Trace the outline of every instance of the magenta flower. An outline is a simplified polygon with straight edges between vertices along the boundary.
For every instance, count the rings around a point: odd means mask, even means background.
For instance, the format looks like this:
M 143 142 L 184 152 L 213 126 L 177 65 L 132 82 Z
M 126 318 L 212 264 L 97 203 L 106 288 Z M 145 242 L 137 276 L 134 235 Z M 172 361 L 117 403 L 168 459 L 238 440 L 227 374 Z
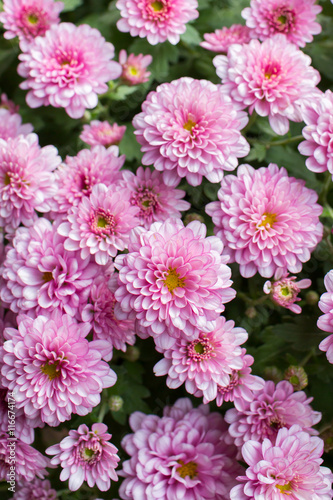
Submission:
M 116 7 L 120 10 L 121 18 L 117 23 L 117 28 L 122 32 L 129 32 L 131 36 L 138 36 L 142 38 L 146 37 L 149 43 L 153 45 L 167 41 L 174 45 L 178 43 L 180 39 L 180 35 L 186 31 L 186 24 L 199 16 L 197 0 L 161 0 L 157 1 L 151 0 L 117 0 Z
M 235 408 L 228 410 L 225 415 L 225 420 L 230 424 L 229 429 L 229 433 L 234 439 L 236 445 L 240 447 L 246 442 L 253 439 L 261 443 L 264 438 L 268 438 L 274 444 L 277 436 L 278 430 L 284 427 L 289 428 L 296 423 L 305 431 L 311 435 L 319 433 L 311 427 L 321 421 L 321 413 L 313 410 L 310 403 L 314 398 L 308 398 L 304 391 L 300 391 L 294 392 L 292 384 L 287 381 L 281 381 L 276 385 L 271 381 L 266 381 L 262 390 L 254 392 L 254 399 L 250 401 L 239 399 L 235 399 Z
M 21 135 L 7 140 L 0 140 L 0 226 L 5 228 L 6 232 L 12 233 L 21 223 L 30 227 L 37 219 L 36 210 L 44 213 L 50 211 L 54 206 L 52 198 L 56 192 L 55 180 L 53 172 L 61 162 L 57 149 L 53 146 L 39 147 L 38 138 L 35 134 L 30 134 L 25 137 Z
M 63 439 L 60 443 L 47 448 L 46 453 L 50 455 L 55 455 L 51 460 L 52 465 L 56 465 L 60 464 L 63 469 L 60 476 L 61 481 L 69 480 L 69 490 L 74 491 L 79 489 L 85 480 L 91 489 L 95 484 L 102 491 L 106 491 L 110 489 L 110 479 L 117 481 L 118 477 L 115 471 L 120 460 L 117 454 L 117 448 L 109 442 L 112 436 L 111 434 L 107 433 L 108 427 L 102 423 L 93 423 L 91 430 L 84 424 L 80 425 L 77 430 L 70 430 L 68 436 Z
M 156 170 L 152 171 L 148 168 L 139 167 L 135 175 L 127 169 L 122 172 L 124 181 L 122 185 L 126 186 L 131 192 L 130 201 L 132 205 L 139 207 L 140 211 L 137 215 L 140 220 L 140 224 L 148 230 L 152 223 L 158 221 L 162 222 L 171 217 L 181 218 L 181 212 L 189 209 L 191 205 L 186 201 L 182 199 L 186 194 L 184 190 L 175 189 L 179 182 L 172 186 L 165 185 L 162 174 Z
M 231 490 L 230 499 L 235 500 L 261 499 L 270 500 L 285 500 L 286 498 L 304 500 L 329 500 L 333 497 L 331 487 L 333 475 L 330 469 L 321 466 L 324 443 L 320 438 L 310 436 L 297 425 L 293 425 L 290 429 L 284 428 L 279 430 L 277 436 L 275 444 L 271 443 L 268 439 L 264 439 L 263 443 L 252 440 L 245 443 L 242 449 L 243 458 L 249 466 L 246 470 L 246 475 L 236 478 L 243 483 L 236 486 Z
M 236 262 L 240 264 L 240 273 L 245 277 L 251 277 L 258 271 L 261 276 L 268 278 L 272 277 L 277 269 L 286 272 L 297 273 L 301 271 L 303 263 L 309 260 L 311 252 L 315 249 L 322 237 L 323 227 L 318 218 L 322 212 L 322 207 L 316 203 L 318 196 L 314 190 L 305 187 L 305 181 L 289 177 L 286 170 L 271 163 L 268 167 L 263 167 L 256 170 L 249 165 L 243 165 L 238 168 L 237 176 L 229 175 L 223 179 L 218 195 L 220 201 L 212 202 L 206 206 L 206 212 L 212 216 L 215 226 L 215 232 L 225 245 L 224 253 L 230 255 L 230 262 Z
M 302 311 L 301 307 L 294 302 L 302 300 L 298 296 L 301 290 L 311 286 L 311 280 L 306 279 L 296 282 L 297 277 L 293 276 L 289 277 L 289 274 L 282 272 L 278 269 L 275 274 L 273 283 L 272 281 L 266 281 L 263 288 L 264 292 L 271 295 L 271 299 L 278 305 L 286 308 L 299 315 Z
M 210 182 L 218 182 L 222 180 L 224 170 L 234 170 L 238 163 L 237 158 L 246 156 L 249 151 L 249 145 L 239 131 L 248 123 L 247 113 L 238 110 L 229 97 L 224 95 L 222 87 L 205 80 L 197 80 L 187 77 L 169 83 L 165 83 L 157 87 L 156 91 L 150 92 L 142 105 L 142 112 L 134 117 L 133 124 L 136 129 L 135 133 L 143 153 L 142 164 L 147 165 L 153 164 L 156 169 L 164 172 L 164 180 L 167 185 L 173 185 L 177 179 L 185 177 L 189 184 L 195 186 L 200 184 L 204 175 Z
M 303 110 L 303 119 L 306 124 L 302 131 L 305 141 L 300 143 L 298 147 L 300 153 L 308 157 L 305 162 L 308 169 L 315 172 L 323 172 L 327 170 L 333 175 L 333 123 L 332 119 L 333 113 L 333 91 L 327 90 L 326 92 L 307 104 Z
M 111 257 L 115 257 L 118 252 L 124 250 L 128 245 L 130 231 L 137 226 L 139 221 L 136 217 L 139 211 L 139 207 L 131 206 L 129 199 L 130 192 L 126 189 L 121 189 L 115 190 L 114 186 L 107 187 L 105 184 L 96 184 L 92 189 L 90 197 L 84 197 L 76 208 L 73 206 L 67 217 L 67 221 L 60 224 L 57 229 L 58 233 L 66 238 L 64 242 L 64 248 L 69 251 L 80 251 L 80 255 L 83 260 L 92 255 L 98 265 L 103 265 L 107 264 Z
M 111 361 L 113 348 L 126 352 L 126 344 L 133 345 L 135 342 L 135 325 L 133 320 L 125 317 L 127 316 L 120 310 L 119 305 L 116 301 L 114 293 L 118 287 L 117 276 L 115 274 L 109 279 L 99 275 L 90 286 L 87 304 L 81 304 L 80 313 L 81 320 L 85 323 L 90 323 L 93 331 L 93 339 L 107 341 L 111 350 L 103 359 Z
M 201 333 L 197 339 L 191 341 L 181 338 L 176 341 L 175 345 L 163 352 L 164 358 L 155 365 L 154 372 L 157 376 L 167 375 L 167 386 L 172 389 L 178 388 L 185 381 L 185 387 L 188 393 L 204 398 L 204 404 L 216 398 L 218 385 L 228 386 L 233 370 L 240 370 L 243 364 L 240 345 L 247 340 L 249 334 L 242 328 L 234 328 L 234 321 L 226 321 L 222 315 L 217 319 L 215 331 L 205 333 Z
M 236 461 L 236 448 L 231 444 L 223 417 L 217 413 L 209 413 L 209 406 L 202 405 L 194 409 L 189 399 L 185 398 L 177 401 L 172 408 L 164 408 L 164 416 L 146 415 L 140 412 L 133 413 L 130 418 L 130 425 L 134 433 L 124 437 L 121 444 L 131 458 L 123 463 L 123 469 L 119 474 L 126 478 L 120 487 L 119 496 L 124 500 L 147 498 L 165 500 L 173 500 L 183 498 L 187 500 L 223 500 L 229 498 L 230 489 L 236 484 L 235 477 L 242 469 Z
M 224 309 L 224 304 L 234 298 L 235 292 L 230 287 L 232 283 L 230 279 L 231 273 L 230 269 L 226 264 L 227 258 L 220 256 L 223 248 L 221 241 L 214 236 L 205 238 L 207 226 L 197 221 L 192 222 L 185 227 L 180 219 L 169 219 L 163 223 L 154 223 L 149 231 L 142 229 L 134 230 L 128 254 L 118 255 L 115 260 L 115 266 L 119 271 L 120 286 L 115 295 L 125 313 L 134 310 L 137 318 L 144 328 L 149 327 L 153 336 L 158 336 L 165 332 L 165 337 L 183 335 L 191 339 L 196 333 L 195 328 L 214 328 L 216 319 Z
M 151 64 L 152 60 L 152 56 L 150 54 L 148 55 L 139 54 L 137 55 L 133 54 L 127 55 L 126 51 L 123 48 L 119 53 L 119 62 L 122 67 L 122 71 L 121 78 L 124 83 L 131 86 L 140 84 L 148 81 L 151 73 L 148 71 L 146 71 L 147 66 Z
M 261 116 L 268 116 L 270 125 L 275 133 L 283 135 L 289 131 L 289 120 L 296 122 L 302 121 L 302 106 L 311 100 L 321 92 L 316 87 L 321 78 L 319 72 L 310 66 L 311 58 L 306 55 L 296 46 L 288 41 L 286 37 L 280 34 L 268 39 L 261 43 L 257 40 L 253 40 L 247 45 L 234 45 L 229 48 L 227 56 L 221 55 L 216 56 L 213 61 L 218 75 L 222 80 L 224 92 L 231 97 L 239 105 L 249 108 L 250 115 L 255 111 Z
M 325 287 L 327 291 L 321 295 L 318 305 L 320 309 L 324 314 L 320 316 L 317 322 L 317 327 L 326 332 L 333 333 L 333 269 L 326 274 L 324 281 Z M 327 357 L 328 361 L 333 364 L 333 335 L 328 335 L 319 345 L 319 349 L 325 352 Z
M 119 126 L 115 123 L 111 125 L 108 121 L 92 120 L 89 125 L 83 125 L 83 131 L 80 136 L 80 139 L 87 144 L 93 146 L 100 145 L 106 147 L 119 144 L 126 130 L 126 126 Z
M 30 123 L 26 124 L 22 124 L 22 120 L 20 115 L 9 110 L 5 108 L 0 108 L 0 138 L 6 141 L 10 138 L 18 137 L 16 136 L 21 135 L 28 135 L 33 131 L 33 127 Z
M 318 14 L 322 11 L 322 7 L 316 5 L 316 0 L 251 0 L 250 6 L 242 10 L 242 16 L 246 21 L 247 26 L 253 30 L 257 38 L 264 40 L 278 33 L 282 33 L 291 42 L 300 47 L 304 47 L 308 43 L 313 41 L 313 35 L 321 33 L 321 27 L 319 23 L 315 22 L 317 13 Z
M 219 53 L 227 53 L 229 47 L 233 44 L 245 44 L 249 43 L 252 38 L 256 38 L 253 33 L 253 30 L 245 26 L 238 24 L 234 24 L 230 27 L 225 27 L 216 30 L 212 33 L 208 33 L 204 34 L 204 41 L 199 44 L 203 47 L 208 50 Z
M 8 304 L 11 310 L 15 312 L 29 311 L 33 314 L 43 313 L 47 310 L 51 311 L 59 308 L 71 316 L 75 316 L 80 303 L 86 303 L 90 285 L 99 271 L 98 266 L 90 261 L 90 257 L 82 260 L 79 252 L 71 252 L 64 249 L 64 238 L 59 235 L 48 220 L 39 218 L 32 228 L 18 228 L 14 239 L 6 254 L 6 258 L 3 264 L 3 271 L 4 285 L 0 291 L 1 300 Z
M 18 483 L 16 491 L 12 498 L 15 500 L 56 500 L 57 496 L 57 492 L 51 487 L 50 481 L 36 478 L 32 482 L 25 481 L 21 481 Z
M 18 329 L 6 328 L 5 333 L 6 342 L 0 349 L 1 370 L 3 386 L 14 392 L 17 408 L 23 408 L 25 415 L 29 418 L 39 417 L 44 422 L 51 426 L 56 426 L 60 423 L 70 419 L 72 413 L 87 415 L 96 406 L 100 403 L 100 394 L 104 388 L 113 386 L 116 381 L 116 375 L 105 362 L 101 360 L 104 349 L 108 349 L 108 343 L 101 340 L 88 342 L 86 337 L 90 331 L 90 324 L 77 323 L 74 319 L 57 310 L 47 316 L 39 316 L 33 319 L 24 314 L 18 316 Z
M 7 433 L 0 433 L 0 481 L 6 481 L 10 480 L 10 465 L 15 466 L 15 480 L 25 480 L 30 482 L 34 480 L 36 476 L 42 480 L 48 473 L 45 467 L 51 467 L 50 459 L 44 456 L 34 448 L 20 440 L 21 439 L 13 440 Z
M 112 146 L 107 149 L 102 146 L 94 146 L 91 150 L 83 149 L 74 157 L 67 156 L 64 164 L 61 165 L 57 172 L 57 181 L 59 188 L 55 196 L 56 201 L 58 206 L 57 213 L 63 214 L 69 211 L 72 206 L 77 206 L 85 195 L 89 198 L 93 186 L 103 182 L 106 186 L 115 185 L 122 177 L 122 173 L 119 172 L 124 163 L 125 159 L 124 155 L 118 157 L 119 150 L 117 146 Z
M 21 49 L 25 50 L 29 47 L 29 43 L 33 41 L 38 36 L 43 36 L 52 25 L 59 23 L 59 13 L 63 10 L 64 6 L 63 2 L 55 2 L 52 0 L 3 0 L 3 11 L 0 15 L 0 20 L 4 25 L 5 32 L 3 36 L 7 39 L 12 39 L 18 35 Z
M 122 67 L 118 63 L 110 60 L 114 57 L 114 48 L 112 44 L 105 41 L 98 30 L 86 25 L 76 26 L 70 22 L 52 26 L 46 33 L 44 37 L 37 37 L 30 46 L 19 58 L 23 62 L 18 65 L 18 73 L 26 80 L 20 84 L 21 88 L 29 91 L 26 97 L 27 104 L 33 108 L 50 105 L 57 107 L 63 107 L 71 118 L 81 118 L 86 108 L 90 109 L 96 107 L 98 100 L 98 95 L 107 91 L 107 82 L 120 76 Z

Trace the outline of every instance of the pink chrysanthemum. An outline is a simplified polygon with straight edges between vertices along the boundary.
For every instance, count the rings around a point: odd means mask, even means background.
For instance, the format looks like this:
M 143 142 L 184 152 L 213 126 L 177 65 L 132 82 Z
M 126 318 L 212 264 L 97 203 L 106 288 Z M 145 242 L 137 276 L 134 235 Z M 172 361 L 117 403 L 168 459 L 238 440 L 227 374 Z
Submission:
M 251 374 L 251 370 L 250 366 L 254 363 L 254 358 L 250 355 L 246 353 L 246 348 L 241 348 L 242 367 L 238 370 L 233 370 L 229 376 L 229 384 L 224 386 L 218 385 L 217 389 L 216 402 L 217 406 L 221 406 L 224 401 L 233 401 L 240 399 L 248 401 L 252 401 L 254 398 L 254 391 L 259 391 L 263 388 L 265 383 L 262 378 Z
M 236 449 L 231 443 L 223 417 L 217 413 L 209 413 L 209 406 L 201 405 L 194 410 L 189 399 L 180 399 L 170 408 L 165 408 L 163 417 L 135 412 L 130 416 L 130 425 L 135 434 L 126 435 L 122 442 L 122 446 L 131 458 L 123 463 L 123 471 L 118 475 L 123 475 L 125 479 L 120 488 L 119 495 L 124 500 L 149 498 L 163 500 L 173 500 L 183 498 L 187 500 L 223 500 L 228 498 L 230 490 L 235 483 L 235 475 L 243 470 L 236 461 Z
M 56 500 L 57 496 L 57 492 L 51 487 L 50 481 L 36 478 L 32 482 L 24 481 L 20 481 L 17 486 L 16 491 L 12 498 L 14 500 Z
M 114 294 L 125 312 L 135 311 L 137 318 L 145 329 L 149 327 L 154 337 L 164 333 L 166 337 L 184 335 L 188 338 L 193 337 L 195 327 L 214 328 L 216 319 L 224 309 L 224 304 L 234 298 L 235 292 L 231 287 L 231 270 L 226 264 L 228 258 L 220 256 L 224 245 L 214 236 L 206 238 L 206 226 L 198 221 L 192 222 L 185 227 L 180 219 L 169 219 L 163 223 L 154 223 L 148 231 L 141 228 L 132 232 L 132 238 L 128 254 L 118 255 L 114 264 L 119 270 L 120 287 Z
M 293 425 L 290 429 L 284 428 L 279 430 L 274 444 L 267 439 L 262 443 L 252 440 L 245 443 L 242 449 L 243 458 L 249 466 L 246 471 L 246 475 L 236 478 L 243 483 L 236 486 L 231 490 L 230 499 L 235 500 L 261 499 L 270 500 L 284 500 L 288 498 L 298 500 L 329 500 L 333 497 L 331 487 L 333 476 L 330 469 L 321 466 L 324 443 L 320 438 L 310 436 L 297 425 Z
M 82 260 L 79 252 L 70 252 L 64 249 L 64 238 L 59 235 L 49 221 L 40 217 L 32 228 L 18 228 L 14 239 L 6 254 L 6 258 L 3 264 L 3 276 L 5 283 L 0 292 L 1 298 L 14 312 L 29 311 L 36 314 L 59 308 L 71 316 L 76 316 L 80 303 L 86 303 L 89 287 L 99 271 L 98 266 L 90 261 L 90 257 Z
M 81 320 L 85 323 L 90 323 L 93 331 L 93 340 L 104 340 L 108 342 L 110 347 L 110 352 L 102 357 L 107 361 L 111 360 L 113 348 L 126 352 L 126 344 L 133 345 L 135 341 L 135 329 L 134 320 L 124 317 L 124 313 L 120 311 L 119 305 L 116 301 L 114 294 L 118 287 L 117 275 L 113 275 L 110 279 L 100 276 L 95 279 L 89 290 L 88 303 L 81 306 L 80 311 Z
M 67 221 L 59 225 L 57 229 L 58 233 L 65 237 L 64 248 L 69 251 L 80 251 L 81 258 L 85 259 L 91 255 L 93 256 L 97 264 L 102 265 L 107 264 L 111 257 L 115 257 L 119 251 L 122 251 L 127 248 L 129 240 L 129 235 L 132 229 L 137 226 L 139 221 L 136 216 L 139 212 L 139 208 L 131 205 L 129 200 L 130 192 L 126 189 L 117 189 L 113 186 L 108 187 L 104 184 L 98 184 L 92 187 L 91 196 L 83 198 L 77 207 L 72 207 L 67 217 Z
M 11 391 L 8 395 L 8 390 L 3 388 L 0 383 L 0 433 L 5 433 L 8 431 L 9 423 L 9 416 L 12 418 L 13 413 L 15 413 L 15 424 L 11 427 L 15 427 L 15 431 L 12 431 L 18 439 L 28 444 L 33 443 L 35 437 L 34 430 L 35 427 L 42 426 L 40 420 L 41 419 L 31 419 L 26 417 L 22 409 L 17 409 L 15 399 Z M 9 414 L 9 411 L 14 412 Z
M 98 100 L 98 95 L 107 91 L 107 82 L 120 76 L 121 72 L 120 64 L 111 60 L 114 56 L 114 47 L 102 37 L 99 31 L 87 25 L 76 26 L 71 23 L 61 23 L 50 28 L 43 37 L 37 37 L 31 44 L 29 49 L 18 57 L 23 62 L 18 65 L 18 73 L 26 80 L 20 84 L 21 88 L 29 91 L 26 97 L 27 104 L 33 108 L 50 105 L 57 107 L 63 107 L 71 118 L 78 118 L 82 117 L 86 108 L 90 109 L 96 107 Z
M 64 164 L 61 165 L 57 172 L 57 181 L 59 188 L 55 196 L 57 204 L 57 213 L 63 214 L 69 211 L 72 206 L 77 206 L 85 195 L 89 198 L 93 186 L 103 182 L 106 186 L 115 185 L 122 177 L 122 173 L 119 172 L 124 163 L 125 159 L 124 155 L 118 157 L 119 150 L 117 146 L 112 146 L 108 148 L 101 146 L 94 146 L 91 150 L 83 149 L 74 157 L 67 156 Z
M 53 146 L 39 147 L 38 138 L 34 133 L 26 136 L 20 136 L 6 140 L 0 139 L 0 226 L 5 227 L 6 231 L 10 233 L 22 223 L 27 226 L 31 226 L 38 219 L 36 210 L 44 213 L 50 211 L 54 204 L 52 198 L 56 192 L 55 178 L 53 172 L 61 161 L 57 149 Z
M 235 400 L 235 408 L 228 410 L 225 415 L 225 420 L 230 424 L 229 431 L 230 435 L 234 438 L 236 446 L 241 446 L 247 441 L 252 439 L 262 442 L 264 438 L 268 438 L 274 443 L 279 429 L 283 427 L 289 428 L 295 424 L 301 425 L 302 429 L 310 434 L 319 434 L 312 427 L 321 420 L 321 413 L 313 410 L 310 403 L 314 398 L 308 398 L 304 391 L 300 391 L 294 392 L 292 384 L 287 381 L 281 381 L 275 386 L 274 382 L 270 381 L 266 381 L 263 389 L 259 391 L 255 391 L 253 400 L 249 401 L 238 399 Z
M 326 92 L 306 105 L 303 110 L 303 119 L 306 124 L 302 131 L 305 141 L 300 143 L 298 147 L 300 153 L 308 157 L 305 162 L 308 169 L 314 172 L 323 172 L 327 170 L 333 175 L 333 91 L 327 90 Z
M 322 207 L 316 203 L 318 196 L 314 190 L 305 187 L 305 181 L 289 177 L 286 170 L 272 163 L 267 167 L 263 167 L 256 170 L 249 165 L 243 165 L 238 168 L 237 176 L 229 175 L 223 179 L 218 195 L 219 201 L 213 202 L 207 205 L 206 212 L 212 216 L 215 226 L 215 232 L 225 245 L 224 253 L 230 255 L 230 262 L 236 262 L 240 264 L 240 273 L 245 277 L 251 277 L 258 271 L 262 277 L 271 278 L 277 269 L 294 273 L 301 272 L 302 264 L 310 259 L 310 255 L 322 238 L 323 227 L 318 218 L 322 212 Z
M 140 84 L 148 81 L 151 73 L 148 71 L 146 71 L 147 66 L 151 64 L 152 60 L 153 60 L 151 55 L 147 55 L 139 54 L 137 55 L 133 54 L 127 55 L 126 51 L 122 49 L 119 54 L 119 62 L 122 67 L 122 71 L 121 78 L 124 83 L 131 86 Z
M 107 432 L 108 428 L 104 423 L 93 423 L 91 430 L 84 424 L 80 425 L 77 430 L 70 430 L 68 436 L 63 439 L 60 443 L 47 448 L 46 453 L 50 455 L 55 455 L 51 460 L 52 465 L 56 465 L 60 464 L 63 469 L 60 476 L 61 481 L 69 480 L 69 490 L 74 491 L 79 489 L 85 480 L 90 488 L 97 486 L 99 490 L 106 491 L 110 489 L 110 479 L 117 481 L 118 477 L 115 471 L 120 460 L 117 454 L 117 448 L 109 442 L 112 436 Z
M 261 43 L 257 40 L 253 40 L 247 45 L 233 45 L 229 48 L 227 56 L 221 55 L 216 56 L 213 61 L 218 75 L 222 80 L 224 92 L 240 105 L 248 107 L 250 115 L 255 111 L 261 116 L 268 116 L 270 124 L 274 132 L 280 135 L 286 134 L 289 129 L 289 120 L 296 122 L 302 121 L 302 106 L 309 101 L 320 92 L 316 87 L 320 80 L 320 73 L 311 66 L 311 58 L 303 53 L 299 48 L 290 42 L 282 35 L 276 35 Z
M 246 26 L 235 24 L 230 27 L 225 27 L 216 30 L 212 33 L 207 33 L 203 35 L 205 40 L 199 44 L 204 48 L 211 51 L 219 53 L 226 53 L 231 45 L 236 43 L 239 44 L 244 44 L 249 43 L 252 38 L 256 38 L 252 34 L 252 30 Z
M 11 465 L 15 467 L 14 478 L 14 487 L 15 485 L 15 481 L 20 480 L 33 481 L 37 475 L 37 477 L 43 479 L 45 475 L 47 475 L 46 467 L 52 467 L 49 458 L 43 456 L 41 453 L 31 446 L 18 439 L 12 438 L 7 433 L 0 433 L 0 481 L 6 481 L 10 480 L 10 467 Z
M 172 186 L 166 186 L 163 181 L 163 177 L 161 173 L 155 170 L 153 172 L 148 168 L 139 167 L 135 175 L 131 172 L 127 170 L 122 172 L 124 181 L 122 184 L 128 188 L 131 192 L 130 201 L 132 205 L 139 207 L 140 210 L 138 216 L 140 220 L 140 224 L 148 230 L 152 223 L 158 221 L 162 222 L 171 217 L 181 217 L 180 211 L 184 211 L 189 209 L 191 205 L 186 201 L 182 199 L 186 194 L 184 190 L 175 189 L 179 182 Z
M 294 302 L 302 301 L 298 295 L 301 290 L 311 286 L 311 280 L 306 279 L 296 282 L 297 277 L 293 276 L 289 277 L 289 273 L 281 272 L 279 268 L 275 273 L 274 282 L 266 281 L 263 288 L 264 293 L 271 295 L 271 299 L 278 305 L 286 308 L 299 315 L 302 311 L 301 307 Z
M 167 41 L 174 45 L 178 43 L 180 39 L 180 35 L 186 31 L 186 24 L 199 16 L 197 0 L 161 0 L 157 1 L 153 0 L 118 0 L 116 6 L 120 10 L 121 18 L 117 23 L 117 28 L 122 32 L 129 32 L 131 36 L 138 36 L 142 38 L 146 37 L 149 43 L 153 45 Z
M 210 182 L 218 182 L 222 180 L 224 170 L 232 170 L 236 168 L 238 163 L 237 158 L 246 156 L 249 151 L 249 145 L 239 131 L 248 123 L 248 117 L 246 113 L 238 110 L 229 97 L 223 94 L 222 86 L 214 84 L 205 80 L 197 80 L 187 77 L 169 83 L 165 83 L 157 87 L 156 91 L 150 92 L 142 105 L 142 112 L 134 117 L 133 124 L 136 129 L 135 134 L 144 154 L 142 160 L 143 165 L 153 165 L 157 170 L 163 171 L 165 183 L 172 186 L 176 179 L 185 177 L 189 184 L 196 186 L 200 184 L 204 175 Z
M 126 130 L 126 126 L 118 126 L 117 122 L 111 125 L 111 124 L 107 121 L 92 120 L 89 125 L 83 125 L 83 131 L 80 136 L 80 139 L 87 144 L 91 146 L 101 145 L 107 148 L 110 146 L 119 144 Z
M 185 339 L 178 339 L 173 347 L 164 352 L 164 358 L 155 365 L 154 372 L 157 376 L 167 375 L 167 386 L 172 389 L 178 388 L 185 381 L 185 387 L 188 393 L 204 398 L 204 404 L 216 398 L 218 385 L 228 386 L 233 370 L 240 370 L 243 364 L 240 345 L 247 340 L 249 334 L 242 328 L 235 328 L 233 321 L 227 321 L 221 316 L 217 319 L 215 331 L 200 334 L 198 338 L 190 342 Z
M 33 131 L 33 127 L 30 123 L 26 124 L 22 124 L 22 120 L 20 115 L 9 110 L 4 108 L 0 109 L 0 138 L 4 140 L 8 140 L 9 138 L 13 138 L 19 135 L 28 135 Z
M 324 314 L 318 318 L 317 327 L 326 332 L 333 333 L 333 269 L 326 274 L 324 281 L 325 287 L 327 291 L 321 295 L 318 305 L 320 309 Z M 329 335 L 319 344 L 319 348 L 326 353 L 327 358 L 329 362 L 333 364 L 333 335 Z
M 103 350 L 108 348 L 107 342 L 101 340 L 88 342 L 86 338 L 90 330 L 90 324 L 77 323 L 74 319 L 56 310 L 48 316 L 39 315 L 35 320 L 23 314 L 18 316 L 18 329 L 6 328 L 5 333 L 6 342 L 0 349 L 2 384 L 15 394 L 16 406 L 23 409 L 28 418 L 40 417 L 41 421 L 53 426 L 70 419 L 72 413 L 86 415 L 96 406 L 100 403 L 100 393 L 104 388 L 113 386 L 116 381 L 116 375 L 105 362 L 101 360 Z
M 9 111 L 13 114 L 17 114 L 19 110 L 19 105 L 17 105 L 11 100 L 8 97 L 5 93 L 2 93 L 0 97 L 0 107 L 1 109 L 5 109 Z
M 300 47 L 304 47 L 308 43 L 313 41 L 313 35 L 321 33 L 321 27 L 319 23 L 315 22 L 317 14 L 322 11 L 322 7 L 316 5 L 316 0 L 251 0 L 250 6 L 242 10 L 242 16 L 246 21 L 247 26 L 253 30 L 257 38 L 264 40 L 278 33 L 285 35 L 289 41 Z

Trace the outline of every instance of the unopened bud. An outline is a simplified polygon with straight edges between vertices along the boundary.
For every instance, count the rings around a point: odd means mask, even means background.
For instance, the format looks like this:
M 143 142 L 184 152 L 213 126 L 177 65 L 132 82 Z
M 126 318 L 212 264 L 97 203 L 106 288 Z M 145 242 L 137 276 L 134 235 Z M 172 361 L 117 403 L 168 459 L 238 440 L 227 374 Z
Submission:
M 308 291 L 305 298 L 307 304 L 313 306 L 317 304 L 319 300 L 319 296 L 317 292 L 310 290 L 312 291 Z
M 184 219 L 184 225 L 187 226 L 190 222 L 194 221 L 198 221 L 203 223 L 204 222 L 204 218 L 199 214 L 195 213 L 189 213 L 191 214 L 187 214 Z
M 138 360 L 140 356 L 140 350 L 135 346 L 128 346 L 126 352 L 123 357 L 127 360 L 131 362 L 134 362 Z
M 284 375 L 284 379 L 289 381 L 293 386 L 294 390 L 298 391 L 304 389 L 308 384 L 308 379 L 307 375 L 305 371 L 302 367 L 298 366 L 291 366 L 285 371 Z
M 283 375 L 282 373 L 277 367 L 273 366 L 269 366 L 264 369 L 264 378 L 267 380 L 272 380 L 275 384 L 279 382 L 283 379 Z
M 255 307 L 251 306 L 245 310 L 245 314 L 248 318 L 253 319 L 257 316 L 257 311 Z
M 324 442 L 324 451 L 327 453 L 333 449 L 333 427 L 330 427 L 322 432 L 321 434 L 320 432 L 320 437 Z
M 120 411 L 122 409 L 124 402 L 122 397 L 117 395 L 114 395 L 110 397 L 109 402 L 109 407 L 111 411 L 116 412 Z

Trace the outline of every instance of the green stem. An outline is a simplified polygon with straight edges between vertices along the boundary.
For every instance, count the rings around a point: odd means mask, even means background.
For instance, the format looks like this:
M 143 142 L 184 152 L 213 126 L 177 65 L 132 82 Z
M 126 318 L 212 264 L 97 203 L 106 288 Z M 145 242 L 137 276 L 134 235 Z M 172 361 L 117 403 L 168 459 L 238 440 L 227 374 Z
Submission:
M 311 358 L 311 357 L 315 355 L 315 348 L 312 348 L 310 351 L 303 359 L 299 364 L 299 366 L 304 368 L 304 367 Z
M 327 205 L 328 205 L 327 199 L 327 195 L 330 189 L 332 181 L 332 175 L 328 170 L 325 175 L 325 179 L 321 192 L 320 192 L 318 200 L 319 202 L 322 206 Z
M 250 129 L 257 119 L 258 115 L 255 110 L 254 112 L 253 110 L 252 116 L 251 114 L 247 125 L 242 130 L 243 133 L 248 132 L 249 128 Z M 247 140 L 250 142 L 251 142 L 248 138 Z
M 266 296 L 266 294 L 257 299 L 253 299 L 251 298 L 246 294 L 244 292 L 238 291 L 237 293 L 237 297 L 241 298 L 243 301 L 252 306 L 256 306 L 261 304 L 265 302 L 269 297 L 268 293 Z
M 277 146 L 289 144 L 304 139 L 303 135 L 298 135 L 290 138 L 277 141 L 274 141 L 267 143 L 266 144 L 267 149 L 273 146 Z
M 101 406 L 101 408 L 98 417 L 98 423 L 102 423 L 106 414 L 108 411 L 109 410 L 108 405 L 106 402 L 103 402 Z

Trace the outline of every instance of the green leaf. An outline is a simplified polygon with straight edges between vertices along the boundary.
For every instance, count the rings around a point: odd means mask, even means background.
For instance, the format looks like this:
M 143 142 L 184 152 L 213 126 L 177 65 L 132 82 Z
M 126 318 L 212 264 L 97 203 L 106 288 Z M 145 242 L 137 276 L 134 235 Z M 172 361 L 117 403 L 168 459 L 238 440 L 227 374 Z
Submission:
M 75 10 L 75 9 L 83 4 L 83 0 L 63 0 L 64 6 L 64 10 L 63 8 L 62 12 L 67 12 Z
M 130 123 L 126 123 L 126 131 L 119 145 L 120 154 L 125 154 L 128 161 L 136 160 L 141 161 L 142 155 L 140 150 L 140 146 L 138 143 L 134 134 L 134 126 Z
M 186 31 L 185 33 L 180 36 L 180 39 L 184 42 L 193 45 L 199 45 L 202 40 L 202 39 L 199 33 L 193 25 L 187 24 Z
M 265 145 L 260 143 L 254 143 L 253 147 L 251 148 L 250 152 L 244 161 L 246 162 L 250 161 L 257 160 L 261 162 L 265 159 L 267 151 L 267 149 Z

